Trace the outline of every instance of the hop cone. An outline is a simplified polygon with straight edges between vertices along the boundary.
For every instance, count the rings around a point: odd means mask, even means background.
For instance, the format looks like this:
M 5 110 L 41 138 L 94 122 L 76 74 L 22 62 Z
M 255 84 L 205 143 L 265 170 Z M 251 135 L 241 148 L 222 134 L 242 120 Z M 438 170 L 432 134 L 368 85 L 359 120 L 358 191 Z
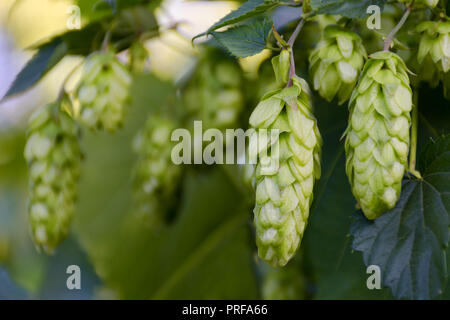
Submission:
M 80 133 L 79 128 L 76 123 L 65 111 L 61 111 L 59 103 L 54 103 L 46 106 L 35 113 L 30 120 L 28 137 L 24 152 L 29 168 L 30 187 L 29 210 L 29 218 L 33 237 L 36 244 L 46 252 L 51 253 L 56 247 L 67 235 L 74 209 L 74 205 L 77 194 L 77 183 L 80 173 L 80 164 L 82 157 L 78 140 Z
M 450 22 L 444 21 L 435 22 L 427 21 L 420 24 L 417 28 L 418 31 L 422 33 L 417 56 L 418 63 L 420 64 L 420 77 L 425 81 L 429 82 L 431 86 L 437 86 L 441 79 L 445 84 L 446 75 L 450 69 Z
M 314 89 L 319 91 L 319 94 L 330 102 L 336 95 L 338 98 L 338 103 L 341 104 L 348 100 L 355 86 L 366 57 L 366 52 L 362 44 L 361 38 L 356 34 L 335 25 L 329 25 L 324 30 L 322 40 L 318 43 L 317 48 L 311 53 L 310 60 L 310 69 L 314 85 Z
M 241 89 L 243 82 L 242 72 L 239 66 L 235 61 L 223 57 L 223 54 L 214 50 L 208 50 L 204 56 L 199 62 L 198 67 L 188 84 L 184 92 L 183 96 L 186 107 L 194 120 L 202 120 L 204 128 L 216 128 L 221 129 L 232 128 L 237 125 L 238 117 L 244 106 L 245 101 Z
M 291 258 L 299 246 L 307 222 L 312 196 L 314 181 L 320 177 L 320 158 L 321 138 L 310 106 L 309 89 L 306 82 L 302 78 L 292 77 L 293 86 L 273 91 L 264 96 L 253 112 L 250 118 L 250 124 L 255 128 L 258 141 L 249 145 L 249 155 L 259 154 L 255 172 L 256 204 L 254 210 L 254 218 L 259 256 L 273 266 L 284 266 Z M 274 137 L 271 130 L 279 130 L 279 137 Z M 268 129 L 267 139 L 264 139 L 264 129 Z M 287 68 L 274 68 L 281 71 Z
M 134 150 L 138 155 L 139 159 L 135 169 L 134 182 L 134 190 L 136 207 L 137 213 L 143 217 L 150 226 L 156 226 L 164 224 L 165 214 L 172 199 L 182 172 L 181 166 L 174 164 L 171 159 L 171 154 L 172 148 L 171 137 L 172 131 L 176 128 L 174 123 L 169 119 L 158 116 L 151 116 L 148 120 L 145 126 L 137 135 L 134 140 Z
M 397 54 L 389 52 L 377 52 L 371 56 L 365 66 L 358 84 L 350 100 L 350 116 L 345 146 L 347 156 L 346 169 L 352 188 L 353 193 L 368 219 L 375 219 L 388 209 L 393 208 L 397 201 L 400 193 L 401 183 L 408 157 L 409 143 L 410 111 L 412 107 L 412 96 L 405 64 Z
M 103 129 L 112 132 L 122 125 L 124 118 L 124 112 L 129 99 L 129 87 L 131 82 L 131 78 L 128 71 L 117 59 L 112 51 L 96 53 L 88 58 L 85 64 L 84 71 L 80 84 L 77 91 L 77 96 L 79 100 L 81 107 L 80 113 L 82 122 L 92 129 Z

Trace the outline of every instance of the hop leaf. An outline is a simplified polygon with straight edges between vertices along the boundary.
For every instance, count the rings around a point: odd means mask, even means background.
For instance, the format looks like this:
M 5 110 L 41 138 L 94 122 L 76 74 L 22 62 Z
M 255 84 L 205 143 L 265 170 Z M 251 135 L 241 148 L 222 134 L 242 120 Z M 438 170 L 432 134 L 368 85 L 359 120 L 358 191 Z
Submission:
M 355 85 L 367 55 L 360 37 L 356 34 L 335 25 L 329 25 L 324 30 L 322 39 L 318 44 L 316 48 L 310 55 L 310 69 L 315 90 L 318 90 L 322 97 L 330 101 L 336 96 L 338 97 L 338 103 L 341 104 L 348 100 Z
M 30 192 L 28 209 L 32 235 L 37 246 L 41 248 L 48 253 L 52 253 L 56 247 L 67 235 L 74 209 L 74 205 L 77 195 L 77 184 L 80 173 L 80 165 L 82 157 L 78 139 L 80 134 L 78 125 L 66 112 L 61 110 L 59 103 L 52 103 L 34 113 L 30 120 L 28 137 L 24 152 L 29 168 Z
M 147 121 L 146 125 L 137 135 L 134 140 L 134 150 L 138 155 L 139 159 L 136 165 L 134 177 L 134 194 L 137 213 L 145 219 L 147 224 L 153 227 L 163 225 L 165 221 L 165 214 L 171 201 L 178 184 L 182 171 L 182 167 L 173 163 L 171 159 L 172 144 L 170 143 L 172 131 L 176 128 L 175 123 L 167 118 L 159 116 L 151 116 Z
M 375 219 L 387 210 L 394 207 L 398 199 L 401 190 L 401 183 L 407 161 L 409 146 L 410 113 L 412 106 L 412 96 L 405 64 L 397 54 L 389 52 L 378 52 L 372 55 L 364 67 L 360 80 L 350 99 L 350 116 L 345 145 L 347 158 L 346 163 L 346 172 L 352 186 L 352 190 L 364 213 L 368 219 Z
M 131 81 L 131 77 L 128 71 L 117 59 L 112 51 L 96 53 L 87 58 L 84 69 L 84 72 L 79 86 L 77 90 L 77 97 L 81 106 L 80 116 L 82 122 L 92 129 L 104 129 L 111 132 L 115 131 L 123 123 L 125 108 L 129 99 L 129 88 Z
M 293 76 L 293 86 L 271 92 L 264 97 L 256 107 L 251 116 L 249 122 L 255 129 L 257 140 L 250 140 L 249 149 L 249 156 L 256 155 L 258 159 L 255 171 L 256 204 L 254 210 L 254 218 L 259 256 L 273 266 L 283 266 L 291 259 L 300 244 L 303 233 L 307 223 L 312 196 L 314 180 L 320 177 L 320 158 L 321 138 L 310 106 L 309 89 L 305 80 Z M 269 129 L 267 135 L 265 129 Z

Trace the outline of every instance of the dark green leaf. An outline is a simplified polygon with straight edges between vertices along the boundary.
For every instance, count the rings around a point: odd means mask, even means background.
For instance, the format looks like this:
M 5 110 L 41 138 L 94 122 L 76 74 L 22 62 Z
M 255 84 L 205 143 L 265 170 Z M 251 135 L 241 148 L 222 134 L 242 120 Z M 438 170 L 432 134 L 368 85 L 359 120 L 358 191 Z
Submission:
M 395 298 L 424 299 L 430 299 L 442 293 L 447 279 L 445 251 L 449 241 L 450 182 L 450 135 L 439 139 L 426 147 L 420 160 L 423 180 L 415 180 L 405 179 L 402 188 L 402 193 L 396 206 L 374 221 L 369 221 L 359 214 L 351 229 L 351 233 L 354 237 L 353 248 L 363 252 L 364 261 L 366 265 L 377 265 L 381 268 L 383 284 L 391 288 Z
M 73 30 L 55 37 L 48 41 L 34 46 L 30 48 L 39 50 L 21 71 L 2 100 L 23 92 L 30 88 L 40 80 L 66 55 L 81 55 L 86 56 L 96 50 L 100 49 L 104 37 L 106 32 L 105 25 L 107 26 L 113 17 L 109 16 L 97 22 L 92 22 L 80 30 Z M 111 44 L 118 52 L 126 49 L 144 33 L 149 38 L 154 37 L 158 35 L 158 29 L 157 22 L 152 11 L 142 7 L 122 10 L 116 25 L 111 34 Z
M 245 57 L 254 55 L 265 49 L 267 39 L 271 29 L 272 23 L 271 19 L 267 18 L 260 18 L 245 24 L 240 25 L 231 28 L 223 32 L 212 32 L 212 34 L 217 41 L 222 45 L 233 55 L 237 57 Z
M 377 5 L 382 10 L 387 0 L 310 0 L 310 4 L 314 14 L 329 14 L 340 15 L 351 18 L 362 18 L 367 16 L 367 8 L 371 5 Z
M 37 52 L 19 73 L 4 97 L 2 100 L 9 98 L 22 92 L 32 87 L 65 56 L 68 51 L 68 47 L 66 43 L 60 39 L 56 39 L 39 48 Z
M 249 0 L 236 10 L 231 12 L 217 22 L 212 26 L 205 32 L 194 37 L 193 40 L 201 36 L 209 34 L 214 31 L 222 27 L 237 23 L 258 15 L 263 14 L 267 11 L 272 9 L 280 5 L 280 0 Z

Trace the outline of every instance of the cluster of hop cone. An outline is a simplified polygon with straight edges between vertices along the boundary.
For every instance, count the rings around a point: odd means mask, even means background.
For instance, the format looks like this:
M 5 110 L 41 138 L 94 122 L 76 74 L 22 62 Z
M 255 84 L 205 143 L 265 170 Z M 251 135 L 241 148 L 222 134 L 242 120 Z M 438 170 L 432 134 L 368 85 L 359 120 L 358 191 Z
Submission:
M 406 170 L 409 148 L 412 101 L 412 92 L 406 65 L 398 55 L 389 51 L 379 51 L 368 56 L 361 39 L 357 34 L 337 25 L 330 25 L 324 29 L 322 38 L 310 56 L 311 83 L 321 96 L 330 101 L 337 99 L 339 105 L 349 101 L 350 116 L 345 134 L 346 170 L 355 197 L 367 219 L 374 219 L 395 206 L 400 195 L 402 178 Z M 320 160 L 322 141 L 311 104 L 311 93 L 307 82 L 291 72 L 291 48 L 285 48 L 272 61 L 276 82 L 275 89 L 265 93 L 250 116 L 249 124 L 257 130 L 277 129 L 280 134 L 276 138 L 249 150 L 258 156 L 257 165 L 252 169 L 251 178 L 255 197 L 254 218 L 259 256 L 273 266 L 285 266 L 299 247 L 307 223 L 313 196 L 314 183 L 321 175 Z M 79 122 L 94 130 L 114 131 L 121 126 L 129 103 L 130 70 L 117 59 L 115 53 L 107 50 L 93 54 L 87 58 L 82 77 L 73 98 L 66 95 L 41 109 L 31 118 L 25 154 L 30 170 L 30 190 L 29 213 L 33 238 L 38 246 L 51 253 L 67 234 L 75 205 L 80 166 L 83 157 L 79 143 Z M 135 172 L 136 211 L 148 217 L 151 225 L 164 224 L 164 212 L 176 189 L 176 183 L 183 170 L 170 161 L 170 133 L 178 126 L 187 126 L 194 118 L 203 120 L 207 127 L 223 129 L 237 124 L 237 119 L 245 104 L 241 88 L 244 79 L 235 61 L 215 59 L 210 56 L 199 67 L 189 83 L 183 90 L 184 121 L 169 115 L 152 115 L 135 139 L 133 146 L 139 157 Z M 448 83 L 450 64 L 450 23 L 445 21 L 423 23 L 417 27 L 422 36 L 416 59 L 425 68 L 423 80 L 436 84 L 440 81 Z M 277 157 L 277 166 L 263 166 L 264 157 Z M 72 98 L 81 105 L 77 113 L 72 106 Z M 278 152 L 271 152 L 276 144 Z
M 107 49 L 91 54 L 84 63 L 82 75 L 73 95 L 63 92 L 57 101 L 38 109 L 30 118 L 26 145 L 24 154 L 29 167 L 29 181 L 30 195 L 28 203 L 31 232 L 37 248 L 51 254 L 68 234 L 77 196 L 77 185 L 80 175 L 83 156 L 80 145 L 81 131 L 80 123 L 93 131 L 101 131 L 114 132 L 123 126 L 126 113 L 131 103 L 130 90 L 133 72 L 137 73 L 144 72 L 146 67 L 142 59 L 149 59 L 147 54 L 140 54 L 141 60 L 132 59 L 128 66 L 118 59 L 114 51 Z M 167 211 L 171 206 L 183 171 L 182 167 L 173 163 L 171 159 L 172 144 L 171 135 L 173 131 L 181 126 L 186 127 L 196 119 L 201 119 L 205 127 L 224 129 L 235 126 L 239 115 L 245 103 L 241 88 L 243 82 L 243 75 L 237 62 L 230 58 L 224 59 L 221 52 L 215 49 L 203 52 L 201 62 L 187 84 L 182 88 L 183 92 L 182 106 L 185 112 L 181 115 L 169 105 L 151 114 L 144 126 L 137 134 L 132 144 L 134 152 L 138 155 L 133 175 L 134 203 L 133 211 L 150 228 L 163 227 L 167 221 Z M 143 45 L 135 45 L 130 50 L 138 49 L 142 53 Z
M 401 192 L 402 179 L 407 168 L 410 139 L 411 111 L 413 107 L 412 91 L 406 65 L 400 56 L 387 50 L 374 53 L 368 57 L 360 37 L 355 33 L 334 24 L 325 28 L 321 39 L 309 57 L 310 74 L 314 89 L 326 100 L 331 101 L 336 98 L 339 104 L 349 101 L 350 116 L 345 134 L 346 170 L 354 195 L 367 219 L 375 219 L 396 205 Z M 290 80 L 287 75 L 289 67 L 288 50 L 284 51 L 272 60 L 277 79 L 281 79 L 278 89 L 267 93 L 256 107 L 250 118 L 250 124 L 257 129 L 278 129 L 281 133 L 277 141 L 270 141 L 258 150 L 262 157 L 267 155 L 267 150 L 277 144 L 279 167 L 263 170 L 260 162 L 255 166 L 252 183 L 256 196 L 254 215 L 259 256 L 273 266 L 284 266 L 293 256 L 300 244 L 307 222 L 311 203 L 313 199 L 313 186 L 321 171 L 320 162 L 321 138 L 312 112 L 309 87 L 306 81 L 294 75 Z M 421 79 L 435 86 L 441 80 L 444 84 L 444 94 L 448 96 L 450 60 L 450 23 L 446 21 L 432 22 L 421 23 L 417 28 L 421 36 L 417 58 L 420 74 L 426 73 Z

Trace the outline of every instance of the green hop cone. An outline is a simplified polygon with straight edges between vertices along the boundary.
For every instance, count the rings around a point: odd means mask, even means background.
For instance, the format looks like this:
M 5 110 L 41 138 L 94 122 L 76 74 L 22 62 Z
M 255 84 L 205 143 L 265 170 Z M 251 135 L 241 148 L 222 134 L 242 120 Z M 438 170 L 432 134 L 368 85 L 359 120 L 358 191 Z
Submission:
M 347 158 L 346 163 L 346 172 L 351 184 L 353 193 L 360 205 L 367 219 L 375 219 L 387 210 L 394 207 L 400 195 L 402 178 L 406 167 L 409 149 L 410 112 L 412 107 L 412 94 L 407 73 L 406 66 L 400 57 L 390 52 L 378 52 L 371 55 L 364 68 L 358 84 L 353 93 L 349 105 L 350 113 L 349 124 L 347 129 L 345 146 Z
M 239 116 L 245 104 L 245 99 L 241 87 L 244 81 L 241 69 L 238 64 L 234 60 L 224 57 L 222 53 L 216 49 L 208 49 L 203 55 L 200 60 L 197 68 L 183 92 L 183 100 L 190 115 L 193 120 L 202 120 L 204 128 L 214 128 L 223 129 L 235 127 L 237 124 Z
M 91 129 L 103 129 L 112 132 L 122 125 L 126 106 L 129 102 L 129 88 L 131 81 L 131 77 L 128 70 L 123 66 L 112 51 L 98 52 L 88 57 L 85 64 L 83 74 L 76 94 L 80 104 L 80 115 L 81 121 Z
M 38 247 L 51 254 L 58 244 L 65 238 L 68 233 L 77 195 L 77 183 L 79 178 L 82 155 L 79 143 L 80 130 L 77 124 L 66 112 L 61 110 L 60 103 L 52 103 L 34 113 L 30 120 L 28 135 L 24 155 L 29 167 L 30 192 L 29 203 L 29 219 L 33 238 Z
M 428 7 L 433 8 L 439 3 L 439 0 L 414 0 L 414 4 L 416 6 Z M 410 4 L 413 0 L 399 0 L 399 2 Z
M 360 72 L 363 66 L 367 55 L 360 37 L 355 33 L 335 25 L 329 25 L 324 30 L 322 40 L 318 43 L 316 49 L 310 54 L 310 70 L 314 87 L 322 97 L 329 101 L 333 100 L 336 95 L 338 98 L 338 103 L 341 104 L 348 100 L 356 84 Z
M 145 222 L 151 227 L 162 226 L 165 222 L 165 214 L 171 202 L 173 202 L 173 197 L 182 173 L 182 167 L 173 163 L 171 157 L 172 147 L 171 136 L 172 132 L 176 127 L 172 120 L 159 116 L 151 116 L 147 121 L 146 125 L 136 136 L 133 143 L 133 148 L 138 156 L 138 161 L 135 168 L 134 179 L 134 194 L 137 214 L 144 218 Z
M 445 74 L 447 74 L 450 69 L 450 22 L 446 21 L 432 22 L 434 21 L 427 21 L 417 25 L 417 31 L 421 33 L 421 36 L 417 56 L 417 60 L 420 66 L 419 76 L 433 87 L 437 86 L 440 80 L 445 81 Z
M 264 96 L 251 115 L 249 123 L 255 130 L 254 136 L 258 138 L 249 143 L 249 158 L 257 158 L 254 181 L 256 193 L 256 202 L 254 210 L 254 218 L 259 256 L 273 266 L 283 266 L 291 259 L 299 246 L 306 226 L 310 207 L 313 197 L 314 180 L 320 177 L 320 151 L 322 142 L 315 119 L 311 110 L 309 89 L 307 83 L 302 79 L 295 76 L 292 78 L 293 86 L 273 91 Z

